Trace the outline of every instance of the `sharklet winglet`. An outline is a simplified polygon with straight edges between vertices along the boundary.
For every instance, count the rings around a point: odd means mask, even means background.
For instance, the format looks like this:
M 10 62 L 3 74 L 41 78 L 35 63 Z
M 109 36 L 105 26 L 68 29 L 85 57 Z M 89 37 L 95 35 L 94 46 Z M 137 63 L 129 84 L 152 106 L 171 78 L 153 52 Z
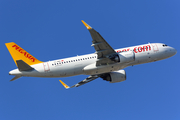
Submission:
M 92 27 L 82 20 L 81 19 L 82 22 L 88 30 L 92 29 Z
M 67 89 L 71 88 L 63 82 L 64 81 L 59 80 L 63 86 Z

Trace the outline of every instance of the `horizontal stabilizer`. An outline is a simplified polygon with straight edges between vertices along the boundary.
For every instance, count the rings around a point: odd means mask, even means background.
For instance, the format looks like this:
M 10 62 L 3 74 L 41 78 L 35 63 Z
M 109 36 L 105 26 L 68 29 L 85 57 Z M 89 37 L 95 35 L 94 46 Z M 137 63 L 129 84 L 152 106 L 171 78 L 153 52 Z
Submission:
M 14 78 L 9 81 L 13 81 L 23 76 L 15 76 Z
M 27 71 L 32 70 L 34 69 L 22 60 L 16 60 L 17 66 L 20 72 L 21 71 Z

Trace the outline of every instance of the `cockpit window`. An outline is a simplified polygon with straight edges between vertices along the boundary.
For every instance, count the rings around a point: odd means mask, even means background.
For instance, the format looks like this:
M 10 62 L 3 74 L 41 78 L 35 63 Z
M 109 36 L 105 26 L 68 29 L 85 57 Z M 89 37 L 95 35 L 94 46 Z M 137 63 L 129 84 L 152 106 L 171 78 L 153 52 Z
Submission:
M 164 44 L 161 46 L 165 47 L 169 45 Z

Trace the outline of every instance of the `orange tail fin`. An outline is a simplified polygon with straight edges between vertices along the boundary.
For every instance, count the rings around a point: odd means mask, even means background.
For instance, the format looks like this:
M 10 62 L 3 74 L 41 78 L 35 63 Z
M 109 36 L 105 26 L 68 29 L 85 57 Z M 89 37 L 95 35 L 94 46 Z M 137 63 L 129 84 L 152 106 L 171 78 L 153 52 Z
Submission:
M 42 63 L 42 61 L 40 61 L 27 52 L 15 43 L 13 42 L 9 42 L 11 43 L 5 43 L 5 44 L 11 55 L 13 59 L 17 66 L 17 62 L 15 61 L 19 60 L 22 60 L 29 65 L 34 65 L 35 64 Z

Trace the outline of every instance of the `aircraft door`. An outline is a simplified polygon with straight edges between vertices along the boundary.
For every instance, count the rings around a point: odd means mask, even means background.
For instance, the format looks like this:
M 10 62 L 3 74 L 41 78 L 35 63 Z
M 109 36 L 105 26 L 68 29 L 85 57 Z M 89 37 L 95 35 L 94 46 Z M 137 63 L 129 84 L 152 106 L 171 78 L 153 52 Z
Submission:
M 157 44 L 152 44 L 153 48 L 154 53 L 155 52 L 159 51 Z
M 48 62 L 44 62 L 46 63 L 43 63 L 45 73 L 46 72 L 50 71 L 50 70 Z

